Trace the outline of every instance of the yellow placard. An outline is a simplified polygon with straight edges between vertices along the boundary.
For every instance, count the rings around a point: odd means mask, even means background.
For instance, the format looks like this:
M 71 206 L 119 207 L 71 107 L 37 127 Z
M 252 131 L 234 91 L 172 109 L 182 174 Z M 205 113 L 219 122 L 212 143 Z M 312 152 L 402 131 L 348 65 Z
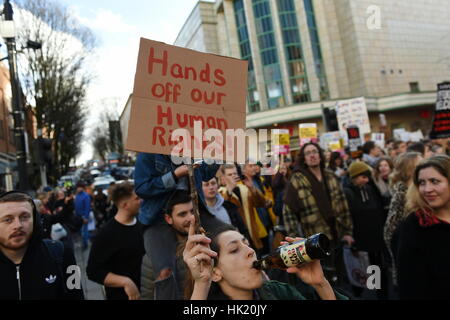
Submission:
M 303 139 L 308 139 L 317 138 L 317 127 L 316 125 L 312 126 L 312 125 L 310 126 L 300 125 L 300 129 L 299 127 L 300 133 L 300 138 Z
M 329 143 L 329 147 L 331 151 L 335 151 L 340 150 L 342 149 L 340 141 L 333 141 Z

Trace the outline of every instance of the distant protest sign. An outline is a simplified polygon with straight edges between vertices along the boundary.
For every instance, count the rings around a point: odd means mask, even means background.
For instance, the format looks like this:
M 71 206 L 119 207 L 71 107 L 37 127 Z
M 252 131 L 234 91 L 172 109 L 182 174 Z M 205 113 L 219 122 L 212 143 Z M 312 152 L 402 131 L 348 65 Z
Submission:
M 289 154 L 290 150 L 290 141 L 289 130 L 287 129 L 274 129 L 276 130 L 272 130 L 272 135 L 274 140 L 272 144 L 273 148 L 273 152 L 276 154 L 285 155 Z
M 168 155 L 173 154 L 173 149 L 180 151 L 192 151 L 191 156 L 198 159 L 219 157 L 218 151 L 227 152 L 225 138 L 227 129 L 246 129 L 247 61 L 203 53 L 141 38 L 133 94 L 126 149 L 138 152 L 155 153 Z M 171 133 L 178 129 L 184 129 L 189 135 L 175 135 L 175 140 Z M 210 152 L 205 156 L 206 151 Z
M 433 127 L 429 137 L 432 139 L 441 139 L 450 137 L 450 82 L 446 82 L 444 83 L 438 84 L 438 91 L 437 98 L 436 107 L 434 115 Z
M 357 126 L 359 129 L 360 135 L 363 136 L 367 133 L 371 133 L 371 130 L 368 113 L 366 105 L 365 99 L 366 98 L 362 97 L 353 99 L 338 101 L 336 105 L 336 114 L 338 122 L 340 132 L 343 137 L 347 142 L 348 138 L 347 133 L 347 129 L 351 126 Z
M 317 124 L 313 123 L 302 123 L 304 124 L 299 124 L 299 128 L 300 146 L 310 142 L 314 142 L 317 143 L 318 139 L 317 135 L 318 133 L 317 128 Z
M 320 145 L 322 149 L 326 150 L 330 148 L 332 151 L 336 151 L 331 149 L 331 145 L 336 146 L 337 142 L 339 142 L 339 145 L 341 145 L 341 135 L 339 131 L 334 131 L 332 132 L 327 132 L 323 133 L 320 137 Z M 344 146 L 339 146 L 341 148 Z
M 385 147 L 385 134 L 383 133 L 372 133 L 371 138 L 372 141 L 381 148 L 384 149 Z

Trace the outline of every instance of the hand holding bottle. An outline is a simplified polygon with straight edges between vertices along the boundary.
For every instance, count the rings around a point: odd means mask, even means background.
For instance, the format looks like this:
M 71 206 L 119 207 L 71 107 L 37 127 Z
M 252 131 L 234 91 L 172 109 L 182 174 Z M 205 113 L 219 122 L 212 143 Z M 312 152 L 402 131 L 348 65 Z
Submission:
M 327 281 L 325 277 L 319 260 L 313 260 L 312 262 L 304 264 L 298 267 L 290 267 L 285 270 L 289 273 L 295 273 L 303 282 L 312 286 L 320 285 Z M 285 237 L 286 241 L 281 242 L 281 245 L 285 245 L 291 243 L 303 240 L 303 238 L 297 238 Z

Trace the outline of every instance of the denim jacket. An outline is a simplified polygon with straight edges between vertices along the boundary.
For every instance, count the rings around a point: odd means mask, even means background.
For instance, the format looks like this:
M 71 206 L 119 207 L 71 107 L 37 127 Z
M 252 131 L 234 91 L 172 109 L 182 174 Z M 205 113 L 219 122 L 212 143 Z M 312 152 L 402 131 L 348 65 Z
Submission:
M 139 221 L 145 225 L 154 225 L 155 223 L 163 221 L 163 212 L 172 192 L 177 189 L 185 190 L 189 190 L 189 181 L 187 177 L 182 177 L 176 181 L 173 173 L 177 167 L 171 160 L 171 157 L 167 155 L 156 154 L 140 153 L 137 158 L 135 168 L 135 190 L 137 195 L 143 199 L 139 215 Z M 214 177 L 218 169 L 219 165 L 208 165 L 204 162 L 199 168 L 195 170 L 195 183 L 198 194 L 201 201 L 204 199 L 201 184 L 202 181 L 208 181 Z

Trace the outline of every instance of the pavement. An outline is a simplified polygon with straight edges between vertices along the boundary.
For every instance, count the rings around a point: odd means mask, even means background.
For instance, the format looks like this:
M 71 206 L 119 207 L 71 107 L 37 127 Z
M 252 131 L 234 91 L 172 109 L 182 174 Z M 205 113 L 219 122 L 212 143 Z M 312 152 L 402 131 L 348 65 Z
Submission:
M 105 296 L 103 286 L 91 281 L 87 277 L 86 272 L 86 268 L 91 246 L 90 242 L 87 249 L 83 250 L 81 236 L 76 234 L 77 235 L 73 235 L 74 245 L 74 249 L 75 257 L 77 264 L 81 269 L 81 284 L 83 289 L 85 300 L 105 300 Z

